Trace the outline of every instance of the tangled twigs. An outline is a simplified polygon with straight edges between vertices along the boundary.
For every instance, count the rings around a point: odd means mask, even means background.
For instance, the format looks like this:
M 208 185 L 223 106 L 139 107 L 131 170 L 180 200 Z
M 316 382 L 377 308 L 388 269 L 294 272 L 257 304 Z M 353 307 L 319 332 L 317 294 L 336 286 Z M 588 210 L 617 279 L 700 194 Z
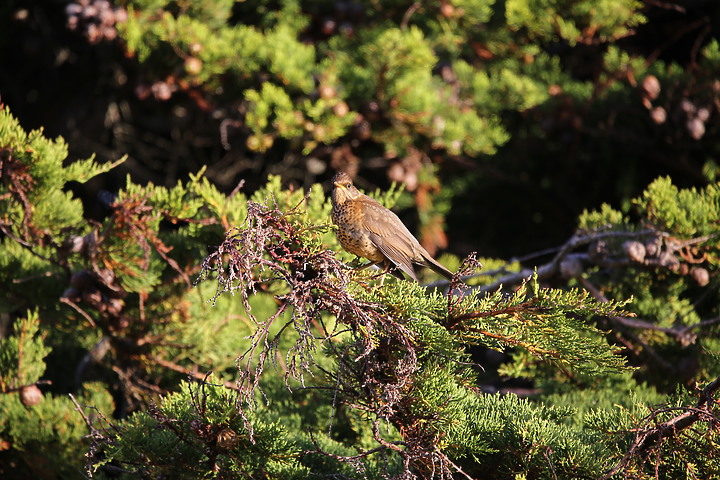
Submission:
M 103 456 L 103 445 L 108 439 L 115 438 L 121 432 L 118 428 L 106 418 L 104 414 L 95 406 L 84 405 L 79 403 L 76 399 L 73 394 L 68 394 L 69 397 L 91 433 L 83 437 L 90 440 L 90 449 L 87 455 L 87 463 L 86 468 L 90 478 L 94 470 L 93 462 Z M 136 473 L 108 464 L 102 467 L 104 471 L 115 473 L 134 474 Z M 93 410 L 93 414 L 89 416 L 85 413 L 84 409 L 88 409 Z M 96 424 L 101 426 L 97 429 Z
M 356 299 L 348 292 L 352 275 L 331 251 L 312 246 L 308 239 L 309 228 L 294 218 L 300 213 L 301 203 L 288 213 L 254 202 L 249 202 L 246 222 L 242 227 L 231 230 L 223 243 L 204 261 L 200 281 L 214 275 L 218 284 L 215 298 L 224 292 L 239 293 L 249 317 L 258 327 L 252 336 L 250 348 L 241 356 L 240 389 L 251 403 L 267 360 L 275 358 L 278 337 L 292 330 L 297 335 L 295 345 L 288 351 L 288 375 L 302 382 L 303 375 L 313 364 L 313 354 L 317 345 L 313 323 L 322 324 L 322 314 L 331 314 L 354 331 L 362 332 L 363 351 L 357 352 L 358 358 L 366 357 L 376 347 L 374 339 L 379 337 L 378 332 L 388 328 L 401 337 L 407 337 L 408 333 L 385 314 L 381 305 Z M 276 297 L 278 304 L 277 310 L 268 318 L 260 320 L 253 315 L 249 298 L 271 281 L 285 287 Z M 278 334 L 271 335 L 271 326 L 277 321 L 285 322 Z
M 697 403 L 694 407 L 687 407 L 663 408 L 652 411 L 642 422 L 641 426 L 635 429 L 635 438 L 620 462 L 603 476 L 600 480 L 606 480 L 622 470 L 627 469 L 631 463 L 639 460 L 644 462 L 660 449 L 665 441 L 672 439 L 678 439 L 680 435 L 698 422 L 705 422 L 709 430 L 720 431 L 720 420 L 714 411 L 719 401 L 713 397 L 720 388 L 720 376 L 707 385 L 700 393 Z M 659 423 L 659 415 L 680 409 L 682 413 Z
M 716 402 L 713 396 L 720 387 L 720 376 L 701 391 L 697 405 L 693 408 L 688 408 L 681 414 L 652 428 L 644 428 L 639 432 L 631 449 L 645 451 L 654 447 L 660 443 L 662 439 L 677 435 L 680 432 L 688 428 L 699 421 L 706 421 L 710 429 L 718 429 L 720 426 L 720 421 L 713 411 L 713 407 Z M 657 412 L 653 412 L 652 418 L 656 417 Z
M 313 227 L 302 223 L 302 204 L 285 213 L 276 207 L 249 202 L 247 218 L 242 227 L 231 230 L 217 250 L 204 261 L 200 281 L 212 276 L 217 282 L 216 296 L 228 292 L 240 295 L 247 315 L 258 326 L 250 337 L 250 346 L 239 358 L 240 372 L 238 386 L 243 403 L 237 406 L 252 439 L 253 431 L 244 409 L 253 408 L 257 392 L 261 392 L 259 380 L 268 361 L 276 360 L 280 336 L 295 339 L 295 344 L 287 351 L 286 382 L 291 378 L 303 383 L 303 374 L 313 371 L 324 372 L 333 383 L 326 387 L 333 391 L 333 404 L 359 410 L 374 418 L 373 437 L 378 445 L 357 455 L 340 456 L 323 451 L 315 442 L 315 450 L 304 452 L 325 455 L 354 466 L 359 472 L 363 471 L 362 459 L 374 453 L 391 451 L 402 458 L 405 466 L 402 478 L 415 478 L 417 472 L 438 472 L 440 478 L 451 478 L 454 473 L 461 472 L 438 447 L 438 434 L 427 427 L 427 418 L 419 418 L 408 395 L 417 379 L 420 349 L 415 333 L 382 304 L 362 299 L 368 295 L 358 295 L 371 287 L 352 280 L 363 275 L 345 266 L 332 251 L 324 249 L 315 241 Z M 257 318 L 253 313 L 249 300 L 256 292 L 271 289 L 275 292 L 276 308 L 267 318 Z M 313 355 L 322 343 L 337 363 L 337 372 L 329 372 L 314 362 Z M 386 438 L 380 428 L 381 422 L 393 426 L 402 435 L 402 440 Z M 350 343 L 340 343 L 332 339 L 340 329 L 353 333 Z M 337 325 L 329 332 L 323 317 L 329 314 L 337 318 Z M 478 268 L 473 256 L 466 263 L 463 271 Z M 452 287 L 461 292 L 459 273 Z

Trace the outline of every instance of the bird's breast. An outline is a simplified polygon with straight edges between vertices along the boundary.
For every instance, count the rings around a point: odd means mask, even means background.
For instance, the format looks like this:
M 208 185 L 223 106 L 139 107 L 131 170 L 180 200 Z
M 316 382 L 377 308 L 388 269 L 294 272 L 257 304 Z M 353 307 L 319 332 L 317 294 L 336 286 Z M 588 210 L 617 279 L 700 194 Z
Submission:
M 339 242 L 344 249 L 355 255 L 377 262 L 383 261 L 385 257 L 371 240 L 366 229 L 363 226 L 363 211 L 351 201 L 347 201 L 334 207 L 332 211 L 332 219 L 338 228 L 336 234 Z

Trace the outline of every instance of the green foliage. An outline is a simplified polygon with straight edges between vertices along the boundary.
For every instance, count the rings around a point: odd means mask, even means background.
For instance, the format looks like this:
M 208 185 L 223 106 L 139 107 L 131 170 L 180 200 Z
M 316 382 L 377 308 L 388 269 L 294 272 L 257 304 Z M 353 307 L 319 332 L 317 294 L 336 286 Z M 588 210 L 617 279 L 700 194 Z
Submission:
M 253 429 L 251 436 L 245 428 L 245 421 L 236 408 L 237 398 L 225 386 L 213 384 L 213 377 L 198 385 L 185 382 L 180 385 L 179 391 L 162 399 L 160 405 L 147 413 L 139 412 L 127 420 L 102 447 L 105 459 L 94 467 L 97 468 L 110 461 L 135 466 L 134 471 L 120 478 L 135 478 L 139 475 L 152 477 L 169 475 L 175 478 L 189 479 L 205 477 L 212 472 L 212 477 L 243 476 L 273 478 L 304 478 L 308 472 L 296 460 L 298 450 L 288 440 L 286 431 L 280 424 L 252 418 Z
M 499 292 L 461 304 L 450 316 L 448 323 L 451 330 L 455 330 L 464 343 L 478 343 L 494 349 L 502 350 L 508 347 L 521 347 L 531 354 L 557 364 L 562 368 L 570 368 L 580 373 L 596 375 L 609 373 L 623 369 L 624 361 L 615 355 L 613 346 L 605 342 L 601 332 L 587 322 L 594 315 L 606 316 L 620 313 L 622 305 L 609 302 L 602 303 L 594 300 L 586 291 L 539 289 L 536 277 L 529 284 L 525 284 L 512 295 L 505 297 Z M 523 370 L 532 364 L 518 361 L 513 367 L 508 366 L 503 370 L 505 374 L 517 377 L 527 376 Z
M 715 478 L 720 469 L 717 463 L 718 292 L 720 192 L 716 183 L 682 189 L 677 186 L 717 181 L 717 83 L 720 55 L 717 41 L 695 36 L 686 67 L 672 59 L 670 44 L 644 46 L 633 35 L 659 7 L 634 0 L 453 0 L 429 4 L 396 2 L 269 2 L 131 0 L 115 4 L 129 14 L 115 26 L 120 37 L 90 54 L 117 86 L 103 122 L 114 130 L 102 143 L 122 145 L 120 132 L 146 131 L 131 159 L 139 164 L 101 213 L 86 211 L 75 193 L 91 179 L 115 170 L 126 157 L 103 163 L 72 158 L 63 139 L 47 140 L 40 130 L 26 133 L 3 105 L 0 122 L 0 477 L 71 478 L 88 462 L 89 474 L 102 478 L 305 478 L 312 476 L 355 478 Z M 333 168 L 358 169 L 362 181 L 367 173 L 396 182 L 389 191 L 372 195 L 385 205 L 417 209 L 418 230 L 425 245 L 443 248 L 445 217 L 461 218 L 466 245 L 486 252 L 491 238 L 517 256 L 519 242 L 565 242 L 562 219 L 585 207 L 577 233 L 532 274 L 532 262 L 482 258 L 483 268 L 447 253 L 441 261 L 468 278 L 465 286 L 423 271 L 432 288 L 348 267 L 332 230 L 329 201 L 315 181 Z M 159 185 L 139 176 L 155 162 L 166 173 L 195 151 L 210 166 L 173 185 Z M 52 70 L 79 62 L 75 47 L 51 46 Z M 12 9 L 11 26 L 35 23 L 44 9 Z M 248 178 L 251 192 L 234 175 L 246 171 L 286 173 L 286 177 Z M 173 140 L 147 153 L 141 146 L 166 134 Z M 204 172 L 233 184 L 227 196 Z M 533 192 L 517 196 L 507 185 Z M 682 168 L 685 181 L 670 180 Z
M 658 230 L 676 235 L 680 238 L 688 239 L 698 236 L 709 236 L 710 245 L 714 245 L 717 235 L 717 230 L 711 219 L 720 217 L 720 196 L 718 184 L 711 184 L 699 191 L 695 188 L 687 189 L 680 189 L 674 185 L 669 177 L 657 178 L 647 189 L 640 198 L 635 199 L 632 203 L 642 214 L 647 226 Z M 625 228 L 623 224 L 628 224 L 622 213 L 605 204 L 600 212 L 586 212 L 580 219 L 580 227 L 587 230 L 613 226 Z
M 705 235 L 711 236 L 709 245 L 718 245 L 720 238 L 717 228 L 710 219 L 720 218 L 720 184 L 711 185 L 699 192 L 694 189 L 681 190 L 673 185 L 671 179 L 667 177 L 654 181 L 640 199 L 635 204 L 645 212 L 649 221 L 657 229 L 673 233 L 683 238 Z
M 641 196 L 630 203 L 631 211 L 621 212 L 606 205 L 599 211 L 585 213 L 580 219 L 580 228 L 585 232 L 607 232 L 607 239 L 592 247 L 598 268 L 589 271 L 585 278 L 594 285 L 598 285 L 614 298 L 633 298 L 632 311 L 652 329 L 641 334 L 646 348 L 660 363 L 682 375 L 688 375 L 687 369 L 705 380 L 711 380 L 720 372 L 702 351 L 717 351 L 716 327 L 711 319 L 720 313 L 716 304 L 718 262 L 720 247 L 717 223 L 720 207 L 717 184 L 712 184 L 703 189 L 679 189 L 667 178 L 659 178 L 653 182 Z M 648 379 L 662 384 L 667 378 L 657 377 L 650 368 L 645 374 Z M 618 265 L 610 275 L 600 268 L 609 261 Z M 683 348 L 677 350 L 678 341 Z M 711 335 L 703 335 L 704 330 Z
M 432 48 L 435 36 L 428 38 L 419 28 L 393 29 L 382 23 L 375 28 L 363 30 L 359 38 L 335 36 L 317 50 L 298 40 L 298 34 L 309 25 L 300 2 L 290 2 L 277 11 L 265 11 L 263 27 L 222 24 L 231 14 L 228 4 L 218 4 L 214 9 L 186 8 L 175 14 L 168 2 L 132 2 L 128 22 L 118 26 L 128 49 L 141 62 L 166 71 L 184 65 L 183 75 L 190 84 L 202 88 L 210 96 L 222 90 L 224 95 L 242 92 L 248 136 L 246 144 L 252 151 L 267 152 L 280 137 L 300 144 L 305 154 L 324 144 L 331 144 L 350 132 L 351 127 L 363 118 L 357 113 L 363 105 L 377 99 L 380 109 L 388 116 L 388 125 L 372 130 L 372 140 L 382 143 L 390 155 L 402 154 L 419 142 L 457 154 L 491 153 L 508 138 L 496 117 L 497 109 L 480 115 L 474 109 L 461 106 L 451 89 L 431 74 L 438 59 Z M 489 6 L 481 3 L 476 6 L 467 4 L 467 28 L 474 24 L 472 19 L 487 21 L 490 13 Z M 533 86 L 529 80 L 518 82 L 508 69 L 501 84 L 515 84 L 514 91 Z M 267 74 L 271 81 L 255 82 L 253 78 Z M 230 84 L 224 85 L 228 73 L 233 75 Z M 313 85 L 313 77 L 319 79 L 319 85 Z M 433 23 L 427 27 L 434 29 L 439 26 Z
M 492 203 L 493 194 L 481 184 L 498 178 L 491 170 L 499 167 L 507 178 L 539 190 L 544 202 L 584 206 L 584 190 L 566 192 L 567 201 L 546 190 L 548 181 L 533 182 L 554 175 L 582 175 L 586 167 L 618 162 L 614 144 L 625 143 L 626 118 L 649 123 L 648 110 L 658 106 L 671 114 L 678 102 L 661 98 L 639 104 L 637 90 L 642 79 L 651 74 L 661 81 L 663 95 L 695 89 L 673 64 L 651 63 L 624 42 L 648 21 L 644 4 L 635 0 L 570 1 L 524 0 L 497 2 L 485 0 L 449 1 L 428 5 L 387 2 L 199 2 L 195 4 L 151 0 L 128 2 L 128 21 L 116 25 L 127 54 L 142 66 L 141 99 L 153 95 L 159 101 L 189 97 L 235 136 L 223 139 L 223 147 L 257 155 L 265 172 L 275 172 L 278 165 L 307 187 L 317 172 L 370 158 L 384 169 L 404 167 L 390 175 L 392 180 L 406 180 L 416 199 L 422 244 L 432 248 L 445 247 L 444 218 L 452 209 L 420 198 L 426 190 L 438 191 L 442 177 L 446 198 L 479 197 L 484 200 L 455 202 L 470 205 Z M 633 164 L 624 172 L 623 165 L 596 178 L 626 198 L 629 182 L 644 183 Z M 447 188 L 447 180 L 467 175 L 476 176 L 473 189 Z M 712 43 L 700 57 L 700 64 L 708 66 L 702 76 L 712 77 Z M 430 167 L 444 164 L 464 165 L 448 174 Z M 432 172 L 415 185 L 412 180 L 419 168 Z M 318 169 L 306 169 L 305 158 L 318 162 Z M 498 159 L 492 167 L 482 161 L 492 154 Z M 709 157 L 704 169 L 712 176 L 712 161 Z M 568 148 L 568 144 L 596 146 L 585 149 Z M 575 135 L 584 135 L 583 141 L 571 142 Z M 498 218 L 494 225 L 505 220 L 497 208 Z M 697 92 L 712 90 L 708 84 Z M 491 236 L 478 226 L 479 234 Z
M 696 308 L 686 297 L 689 290 L 680 267 L 655 280 L 652 271 L 672 266 L 658 262 L 634 264 L 636 283 L 616 279 L 604 287 L 617 298 L 637 297 L 634 303 L 592 297 L 587 290 L 540 287 L 540 270 L 509 294 L 451 283 L 448 293 L 388 277 L 381 288 L 376 274 L 365 270 L 348 270 L 328 247 L 339 249 L 330 221 L 330 203 L 318 185 L 307 191 L 283 188 L 279 176 L 251 195 L 223 196 L 201 173 L 171 188 L 128 182 L 112 204 L 112 213 L 101 223 L 84 227 L 50 224 L 45 234 L 57 240 L 46 244 L 27 227 L 4 239 L 9 265 L 21 276 L 25 293 L 48 287 L 34 272 L 47 271 L 66 281 L 62 307 L 46 302 L 15 322 L 14 330 L 2 342 L 2 401 L 8 414 L 0 422 L 0 439 L 19 472 L 47 472 L 38 455 L 53 459 L 56 473 L 80 468 L 86 447 L 78 439 L 92 427 L 88 468 L 95 477 L 169 476 L 183 478 L 238 476 L 304 478 L 308 475 L 363 475 L 373 478 L 405 472 L 427 477 L 463 472 L 474 477 L 595 478 L 621 467 L 643 476 L 652 463 L 624 455 L 628 446 L 656 451 L 670 477 L 680 464 L 666 447 L 652 442 L 651 418 L 674 420 L 673 411 L 651 408 L 665 399 L 654 386 L 637 383 L 607 332 L 597 327 L 605 321 L 632 321 L 628 308 L 657 319 L 658 330 L 643 335 L 646 347 L 670 352 L 673 338 L 683 338 L 713 352 L 719 349 L 714 337 L 682 337 L 678 325 L 695 329 L 712 309 Z M 600 238 L 607 242 L 587 262 L 628 255 L 627 238 L 660 239 L 660 248 L 678 260 L 715 271 L 717 239 L 710 226 L 717 216 L 717 189 L 679 190 L 666 179 L 658 179 L 632 206 L 645 220 L 607 208 L 583 215 L 578 247 Z M 34 212 L 44 193 L 18 194 L 22 182 L 57 191 L 72 179 L 85 178 L 106 168 L 86 160 L 62 179 L 35 180 L 45 169 L 17 170 L 4 177 L 6 212 Z M 487 375 L 472 357 L 477 349 L 508 352 L 508 360 L 495 374 L 534 382 L 538 392 L 532 399 L 482 393 L 479 381 Z M 86 362 L 96 363 L 98 384 L 85 381 L 75 404 L 66 397 L 36 390 L 62 371 L 45 367 L 49 353 L 78 357 L 77 378 L 88 376 Z M 127 420 L 108 422 L 112 409 L 105 370 L 115 372 L 130 410 Z M 51 158 L 62 162 L 62 142 L 50 143 L 16 129 L 10 155 L 44 143 Z M 699 455 L 692 441 L 710 447 L 714 435 L 701 438 L 685 428 L 674 440 L 685 459 Z M 203 263 L 202 282 L 192 289 L 187 284 L 208 244 L 220 243 L 226 227 L 225 241 Z M 517 266 L 486 258 L 490 278 L 519 274 Z M 6 294 L 6 311 L 15 315 L 30 299 L 11 289 Z M 389 206 L 402 198 L 398 188 L 374 196 Z M 713 378 L 712 356 L 704 356 L 697 375 Z M 472 258 L 454 264 L 465 275 L 478 269 Z M 713 461 L 695 463 L 697 473 L 715 472 Z M 627 433 L 642 424 L 650 436 L 640 440 Z M 604 271 L 588 270 L 584 282 L 601 280 Z M 82 210 L 69 194 L 67 203 L 55 207 Z M 677 408 L 693 403 L 694 396 L 675 399 Z M 665 387 L 642 369 L 638 378 Z M 43 326 L 51 318 L 61 327 L 55 332 Z M 62 415 L 51 432 L 42 425 Z M 150 397 L 144 390 L 149 386 L 165 395 Z M 213 378 L 198 372 L 215 370 Z
M 42 136 L 42 131 L 38 130 L 28 133 L 24 132 L 7 107 L 3 106 L 0 112 L 0 148 L 4 153 L 4 170 L 15 175 L 11 182 L 3 181 L 0 187 L 0 213 L 3 224 L 12 226 L 16 234 L 42 235 L 48 231 L 78 226 L 81 222 L 82 205 L 61 189 L 66 182 L 81 178 L 76 169 L 63 169 L 63 162 L 67 156 L 67 146 L 62 139 L 52 141 Z M 84 180 L 89 179 L 93 173 L 100 173 L 102 169 L 96 168 L 91 159 L 85 161 L 87 166 Z M 32 210 L 27 209 L 29 203 L 35 206 Z M 23 200 L 17 203 L 13 197 Z
M 645 21 L 644 17 L 638 10 L 642 3 L 635 0 L 614 0 L 561 2 L 541 0 L 509 0 L 506 5 L 507 24 L 517 30 L 526 28 L 528 37 L 549 40 L 563 39 L 573 45 L 577 42 L 589 42 L 593 40 L 605 42 L 628 35 L 629 29 Z
M 36 312 L 28 312 L 27 316 L 16 321 L 13 334 L 7 338 L 0 341 L 0 381 L 0 392 L 6 392 L 27 385 L 31 385 L 38 381 L 44 372 L 43 358 L 51 351 L 45 345 L 41 338 L 37 337 L 39 329 L 39 319 Z
M 47 474 L 81 469 L 86 445 L 79 441 L 88 428 L 67 397 L 44 394 L 34 385 L 48 385 L 58 395 L 86 384 L 95 393 L 76 395 L 80 402 L 109 416 L 114 412 L 107 391 L 113 385 L 121 391 L 120 413 L 147 403 L 151 392 L 173 385 L 196 365 L 216 369 L 218 375 L 233 378 L 236 355 L 243 350 L 249 326 L 242 321 L 242 307 L 230 298 L 217 301 L 224 310 L 214 309 L 206 302 L 211 293 L 206 287 L 190 289 L 190 276 L 199 258 L 207 254 L 207 246 L 221 241 L 224 223 L 242 221 L 247 205 L 242 193 L 231 199 L 221 194 L 200 174 L 172 188 L 134 184 L 130 179 L 111 205 L 111 214 L 100 223 L 85 223 L 82 204 L 65 190 L 69 181 L 85 180 L 113 166 L 100 166 L 86 160 L 67 170 L 61 167 L 67 151 L 62 139 L 50 143 L 38 131 L 26 135 L 5 108 L 1 122 L 3 170 L 2 181 L 3 237 L 2 242 L 3 318 L 16 319 L 14 331 L 2 332 L 2 373 L 0 401 L 7 402 L 1 432 L 3 463 L 17 465 L 20 478 L 26 471 Z M 31 409 L 38 414 L 29 415 L 17 396 L 39 394 L 42 402 Z M 54 466 L 36 460 L 51 449 Z M 41 427 L 51 420 L 57 425 L 57 430 Z M 90 387 L 91 380 L 103 380 L 97 387 Z M 56 213 L 50 218 L 44 214 L 52 208 Z M 175 226 L 169 230 L 162 227 L 163 223 Z M 24 318 L 26 307 L 34 307 Z
M 88 432 L 88 428 L 79 415 L 70 398 L 62 396 L 43 395 L 38 404 L 26 407 L 17 393 L 9 395 L 0 395 L 0 406 L 4 414 L 0 417 L 0 441 L 9 452 L 0 452 L 4 464 L 14 466 L 3 471 L 11 478 L 63 478 L 75 476 L 82 467 L 84 457 L 88 447 L 84 439 Z M 92 406 L 102 412 L 112 412 L 114 407 L 112 398 L 105 385 L 95 384 L 86 384 L 77 398 L 78 403 Z
M 44 375 L 46 368 L 44 359 L 50 351 L 43 338 L 47 333 L 40 334 L 40 318 L 36 312 L 28 312 L 27 316 L 16 321 L 12 332 L 5 338 L 0 340 L 0 409 L 3 413 L 0 417 L 0 461 L 4 462 L 13 458 L 7 451 L 14 453 L 13 467 L 5 469 L 2 473 L 16 477 L 53 477 L 57 475 L 74 475 L 86 450 L 86 446 L 81 440 L 87 433 L 86 425 L 75 415 L 73 404 L 67 396 L 56 396 L 43 393 L 36 385 Z M 113 408 L 113 402 L 105 386 L 98 384 L 86 384 L 78 399 L 110 413 Z
M 415 446 L 399 453 L 417 474 L 430 471 L 432 463 L 453 472 L 451 457 L 462 464 L 463 471 L 478 475 L 500 471 L 503 478 L 515 475 L 543 476 L 551 463 L 553 472 L 566 476 L 598 476 L 610 468 L 625 439 L 617 440 L 584 419 L 595 411 L 519 400 L 515 396 L 495 397 L 479 394 L 474 386 L 476 379 L 466 348 L 479 344 L 502 350 L 511 348 L 518 352 L 514 363 L 501 370 L 503 374 L 536 379 L 559 405 L 560 392 L 573 392 L 566 382 L 584 383 L 604 392 L 608 399 L 601 407 L 614 412 L 618 403 L 642 410 L 644 402 L 663 398 L 646 388 L 642 400 L 617 396 L 618 385 L 630 391 L 637 387 L 631 377 L 616 375 L 626 370 L 625 361 L 591 322 L 598 318 L 629 314 L 620 309 L 627 304 L 594 300 L 586 291 L 539 288 L 537 277 L 511 295 L 472 293 L 458 297 L 429 293 L 415 283 L 388 280 L 382 289 L 368 287 L 371 280 L 365 272 L 355 272 L 356 283 L 340 274 L 329 257 L 317 257 L 319 250 L 307 250 L 301 238 L 314 223 L 304 210 L 287 202 L 289 213 L 254 205 L 252 217 L 221 249 L 229 265 L 218 268 L 213 257 L 211 271 L 218 271 L 220 291 L 247 292 L 275 278 L 286 284 L 274 313 L 265 313 L 267 321 L 254 316 L 260 328 L 253 336 L 253 345 L 269 345 L 267 353 L 243 358 L 257 375 L 265 375 L 263 356 L 273 356 L 282 336 L 295 342 L 288 355 L 289 375 L 303 382 L 303 371 L 315 372 L 317 347 L 307 340 L 308 321 L 314 317 L 322 326 L 316 340 L 325 344 L 324 355 L 337 359 L 337 373 L 328 372 L 328 366 L 320 367 L 339 402 L 365 406 L 379 421 L 388 422 L 404 435 L 404 442 Z M 335 311 L 338 323 L 347 325 L 354 333 L 337 345 L 333 340 L 337 326 L 325 326 L 324 314 Z M 392 435 L 380 441 L 376 431 L 373 436 L 382 446 L 396 441 Z M 365 392 L 350 388 L 354 381 L 370 388 Z M 243 382 L 250 391 L 262 385 Z M 304 270 L 299 270 L 298 256 L 304 259 Z M 292 320 L 279 313 L 292 310 Z M 359 461 L 357 456 L 349 456 L 345 461 Z M 546 360 L 533 365 L 532 357 Z M 591 394 L 576 396 L 590 401 Z M 273 201 L 274 208 L 282 207 L 282 202 Z M 307 278 L 304 272 L 317 272 Z M 278 320 L 285 326 L 276 329 Z M 272 327 L 271 337 L 264 332 Z M 308 309 L 310 303 L 320 310 Z M 631 428 L 630 420 L 622 428 Z
M 387 114 L 394 129 L 374 132 L 373 138 L 384 144 L 392 156 L 407 154 L 413 143 L 423 136 L 428 139 L 432 148 L 444 149 L 453 154 L 467 153 L 471 155 L 494 152 L 496 146 L 503 143 L 508 137 L 493 116 L 480 117 L 474 110 L 455 107 L 448 111 L 447 106 L 456 102 L 452 89 L 442 83 L 431 73 L 437 59 L 423 33 L 417 27 L 406 30 L 396 29 L 382 29 L 380 33 L 369 30 L 362 39 L 363 47 L 357 50 L 351 49 L 351 43 L 340 39 L 334 48 L 348 51 L 338 58 L 339 62 L 340 79 L 348 90 L 348 97 L 356 103 L 367 101 L 379 92 L 379 108 Z

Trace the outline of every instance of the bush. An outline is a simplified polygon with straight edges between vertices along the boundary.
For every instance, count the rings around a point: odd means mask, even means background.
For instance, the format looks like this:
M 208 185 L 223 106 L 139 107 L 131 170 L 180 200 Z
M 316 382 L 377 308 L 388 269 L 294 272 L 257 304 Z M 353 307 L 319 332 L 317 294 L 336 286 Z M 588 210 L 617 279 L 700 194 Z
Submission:
M 13 78 L 0 75 L 4 103 L 0 115 L 0 414 L 0 471 L 5 478 L 74 478 L 82 473 L 99 478 L 306 478 L 313 475 L 343 478 L 712 478 L 718 475 L 716 393 L 720 385 L 718 366 L 718 270 L 720 190 L 714 158 L 719 50 L 707 29 L 695 32 L 686 57 L 648 49 L 647 35 L 673 20 L 632 0 L 597 2 L 442 2 L 436 5 L 340 2 L 117 2 L 82 2 L 48 6 L 7 4 L 13 19 L 1 40 Z M 394 181 L 405 185 L 370 194 L 388 206 L 414 207 L 413 228 L 432 252 L 453 240 L 454 252 L 439 259 L 459 274 L 449 283 L 424 270 L 421 285 L 351 268 L 353 257 L 340 251 L 330 220 L 330 203 L 319 183 L 335 169 L 347 169 L 366 190 Z M 37 63 L 25 60 L 33 45 L 51 45 Z M 514 262 L 499 258 L 549 246 L 556 247 Z M 20 123 L 68 133 L 69 144 Z M 686 11 L 688 17 L 710 15 L 709 7 Z M 11 53 L 9 38 L 21 38 L 22 49 Z M 43 108 L 26 108 L 38 97 Z

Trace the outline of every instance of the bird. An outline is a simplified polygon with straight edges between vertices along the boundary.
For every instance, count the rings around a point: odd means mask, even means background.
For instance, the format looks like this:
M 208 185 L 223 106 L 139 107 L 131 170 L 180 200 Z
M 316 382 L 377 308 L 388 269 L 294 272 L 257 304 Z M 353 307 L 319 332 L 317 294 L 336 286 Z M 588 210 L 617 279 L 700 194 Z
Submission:
M 410 232 L 397 215 L 375 200 L 360 192 L 353 184 L 351 177 L 346 172 L 338 172 L 332 179 L 333 186 L 331 195 L 333 223 L 338 227 L 336 232 L 339 242 L 344 249 L 357 256 L 368 259 L 371 263 L 361 268 L 381 264 L 388 271 L 399 278 L 404 278 L 398 269 L 406 274 L 414 280 L 418 281 L 413 265 L 427 267 L 449 279 L 453 276 L 451 272 L 435 260 Z

